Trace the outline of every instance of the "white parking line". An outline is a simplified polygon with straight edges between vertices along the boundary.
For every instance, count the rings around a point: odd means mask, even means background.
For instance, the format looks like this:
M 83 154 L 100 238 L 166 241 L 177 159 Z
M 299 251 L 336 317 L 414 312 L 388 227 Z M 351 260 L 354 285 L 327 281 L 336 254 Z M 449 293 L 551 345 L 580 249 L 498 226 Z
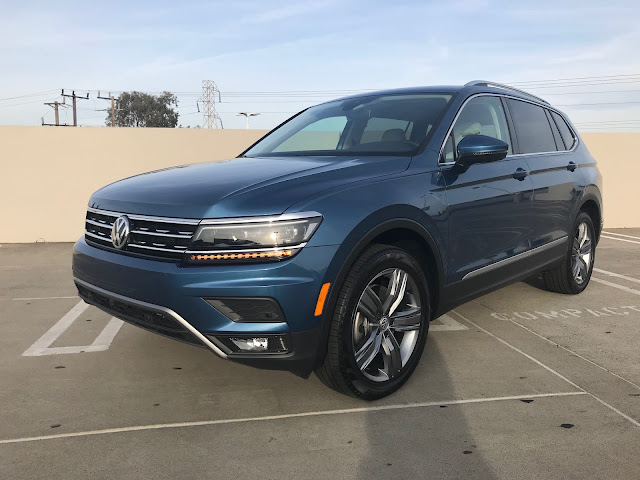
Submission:
M 104 351 L 108 349 L 113 339 L 123 324 L 123 321 L 112 317 L 107 325 L 91 345 L 83 346 L 50 347 L 72 324 L 89 306 L 82 300 L 77 304 L 32 345 L 21 355 L 26 356 L 39 356 Z
M 435 320 L 442 323 L 440 324 L 429 325 L 429 332 L 440 331 L 453 331 L 468 330 L 468 328 L 448 315 L 445 314 Z
M 591 280 L 595 282 L 599 283 L 619 289 L 633 294 L 640 295 L 640 290 L 633 289 L 613 282 L 610 282 L 606 280 L 598 279 L 600 278 L 591 277 Z
M 613 272 L 608 271 L 593 267 L 593 271 L 594 271 L 608 276 L 620 278 L 629 281 L 637 283 L 640 283 L 640 279 L 627 276 Z
M 573 350 L 558 343 L 538 333 L 513 319 L 507 319 L 511 322 L 527 331 L 536 336 L 557 347 L 562 349 L 583 360 L 605 371 L 631 385 L 640 390 L 640 386 L 614 372 L 599 364 L 581 355 Z M 479 304 L 483 306 L 485 305 Z
M 375 406 L 346 409 L 328 410 L 255 417 L 223 419 L 174 423 L 134 426 L 68 433 L 9 439 L 0 440 L 0 445 L 68 438 L 84 437 L 88 436 L 162 429 L 191 427 L 241 423 L 270 421 L 293 418 L 310 417 L 372 412 L 390 410 L 398 410 L 441 406 L 442 405 L 460 405 L 515 400 L 523 400 L 539 398 L 548 398 L 587 395 L 584 391 L 551 393 L 484 398 L 476 398 L 460 400 L 451 400 Z
M 23 301 L 44 300 L 66 299 L 73 299 L 78 298 L 77 294 L 72 296 L 64 296 L 42 297 L 29 297 L 13 298 L 10 300 L 19 301 Z
M 640 244 L 640 241 L 629 240 L 627 239 L 610 236 L 609 236 L 602 234 L 601 237 L 602 238 L 621 241 L 630 243 L 639 244 Z
M 640 240 L 640 237 L 633 236 L 629 235 L 611 232 L 605 231 L 602 232 L 602 233 L 607 235 L 618 236 L 628 238 L 637 239 L 635 240 Z
M 624 413 L 595 395 L 589 392 L 585 389 L 550 367 L 501 338 L 476 324 L 476 323 L 468 319 L 453 309 L 452 313 L 454 313 L 462 319 L 513 350 L 519 353 L 540 366 L 568 383 L 575 388 L 587 394 L 600 403 L 624 418 L 634 425 L 640 428 L 640 422 Z

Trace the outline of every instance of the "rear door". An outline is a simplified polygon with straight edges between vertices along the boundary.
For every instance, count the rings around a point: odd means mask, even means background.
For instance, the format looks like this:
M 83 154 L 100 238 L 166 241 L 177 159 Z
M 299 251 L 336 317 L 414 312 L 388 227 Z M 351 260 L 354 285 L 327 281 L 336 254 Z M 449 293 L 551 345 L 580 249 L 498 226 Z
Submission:
M 510 274 L 501 268 L 517 261 L 517 256 L 526 252 L 529 248 L 532 232 L 530 224 L 532 185 L 525 159 L 511 154 L 513 136 L 508 124 L 502 97 L 494 95 L 482 95 L 473 97 L 463 106 L 454 123 L 441 154 L 441 166 L 446 184 L 449 230 L 448 283 L 474 279 L 481 280 L 477 287 L 481 289 L 508 280 Z M 509 154 L 504 160 L 488 163 L 473 164 L 467 171 L 461 173 L 454 168 L 457 146 L 461 139 L 470 134 L 487 135 L 509 143 Z M 472 294 L 468 289 L 474 289 L 475 282 L 465 282 L 465 294 Z
M 528 102 L 509 98 L 508 104 L 517 137 L 518 157 L 525 160 L 530 170 L 533 187 L 533 196 L 531 222 L 533 229 L 532 248 L 559 243 L 568 236 L 571 229 L 571 218 L 582 187 L 581 173 L 573 161 L 571 152 L 576 141 L 576 137 L 561 116 L 545 107 Z

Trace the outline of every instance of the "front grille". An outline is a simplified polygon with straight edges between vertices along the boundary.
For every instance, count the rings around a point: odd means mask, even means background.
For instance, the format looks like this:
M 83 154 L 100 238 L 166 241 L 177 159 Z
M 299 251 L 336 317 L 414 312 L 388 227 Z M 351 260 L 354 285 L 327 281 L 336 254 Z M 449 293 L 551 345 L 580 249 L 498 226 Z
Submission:
M 192 345 L 203 346 L 201 341 L 197 338 L 179 322 L 171 316 L 161 311 L 148 308 L 114 298 L 86 288 L 80 284 L 76 283 L 79 295 L 86 302 L 97 307 L 102 310 L 115 317 L 142 328 Z
M 197 227 L 199 220 L 193 219 L 183 219 L 145 216 L 134 214 L 126 214 L 130 221 L 131 231 L 128 244 L 122 249 L 117 250 L 142 255 L 169 260 L 181 260 Z M 125 214 L 89 208 L 86 215 L 85 232 L 85 238 L 88 243 L 105 248 L 116 250 L 111 241 L 111 229 L 113 224 L 118 217 Z

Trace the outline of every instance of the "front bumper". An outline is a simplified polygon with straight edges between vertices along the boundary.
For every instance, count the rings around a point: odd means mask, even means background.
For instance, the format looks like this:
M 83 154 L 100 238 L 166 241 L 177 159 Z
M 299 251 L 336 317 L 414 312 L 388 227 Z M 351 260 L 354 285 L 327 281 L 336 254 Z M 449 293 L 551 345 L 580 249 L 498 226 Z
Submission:
M 75 245 L 73 259 L 73 272 L 81 297 L 86 301 L 125 321 L 169 337 L 208 348 L 221 357 L 262 368 L 288 370 L 305 377 L 312 371 L 316 359 L 322 318 L 314 316 L 314 309 L 321 286 L 325 281 L 326 270 L 338 246 L 306 247 L 291 260 L 268 264 L 209 266 L 184 266 L 180 264 L 133 257 L 92 247 L 81 238 Z M 284 322 L 234 322 L 204 301 L 208 297 L 268 297 L 276 300 L 284 313 Z M 289 352 L 281 354 L 232 353 L 214 338 L 220 336 L 241 335 L 281 335 L 287 338 L 290 346 Z

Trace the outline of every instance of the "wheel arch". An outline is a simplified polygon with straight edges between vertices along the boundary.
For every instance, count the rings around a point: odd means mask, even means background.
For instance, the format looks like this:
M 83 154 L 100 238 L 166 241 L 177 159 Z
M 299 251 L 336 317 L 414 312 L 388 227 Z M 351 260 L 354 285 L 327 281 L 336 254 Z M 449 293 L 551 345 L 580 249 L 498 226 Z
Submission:
M 442 253 L 443 241 L 436 226 L 428 215 L 415 207 L 401 206 L 384 208 L 371 214 L 351 231 L 336 253 L 326 273 L 324 282 L 331 281 L 332 285 L 323 312 L 320 343 L 318 347 L 317 362 L 321 362 L 326 352 L 329 331 L 333 313 L 343 281 L 356 260 L 370 245 L 380 243 L 397 246 L 408 251 L 417 259 L 428 277 L 430 292 L 430 306 L 432 315 L 437 311 L 439 298 L 444 279 L 444 265 Z
M 596 243 L 600 242 L 599 241 L 602 228 L 602 220 L 603 220 L 600 200 L 593 192 L 584 196 L 580 203 L 576 213 L 577 214 L 582 211 L 586 212 L 592 219 L 596 233 Z

